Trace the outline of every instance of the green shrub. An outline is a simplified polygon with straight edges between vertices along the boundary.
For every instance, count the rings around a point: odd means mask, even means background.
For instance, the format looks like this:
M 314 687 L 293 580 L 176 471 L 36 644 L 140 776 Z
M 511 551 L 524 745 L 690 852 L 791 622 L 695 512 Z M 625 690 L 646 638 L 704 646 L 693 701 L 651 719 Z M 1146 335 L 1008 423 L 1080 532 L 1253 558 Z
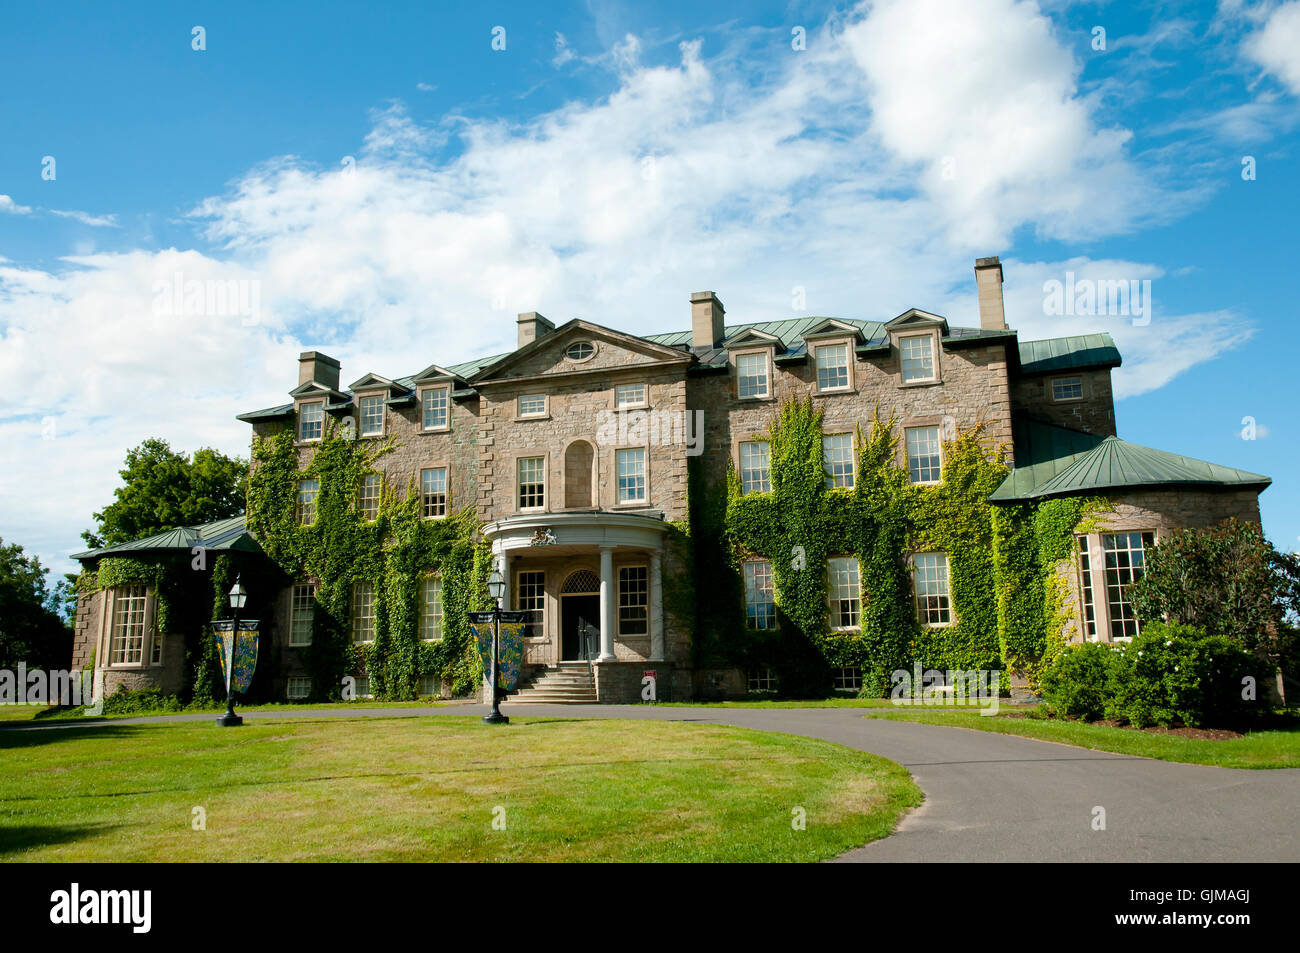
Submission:
M 1227 637 L 1207 634 L 1202 630 L 1188 625 L 1148 623 L 1125 651 L 1127 672 L 1115 705 L 1136 726 L 1238 728 L 1265 713 L 1268 666 Z M 1243 698 L 1246 678 L 1254 678 L 1254 698 Z
M 105 698 L 103 708 L 103 715 L 125 715 L 157 711 L 176 712 L 181 711 L 183 707 L 176 696 L 162 693 L 159 689 L 143 689 L 133 690 L 121 689 Z
M 1090 642 L 1068 647 L 1057 656 L 1041 676 L 1040 689 L 1047 704 L 1056 715 L 1089 721 L 1121 715 L 1114 703 L 1126 679 L 1128 667 L 1122 649 L 1108 643 Z

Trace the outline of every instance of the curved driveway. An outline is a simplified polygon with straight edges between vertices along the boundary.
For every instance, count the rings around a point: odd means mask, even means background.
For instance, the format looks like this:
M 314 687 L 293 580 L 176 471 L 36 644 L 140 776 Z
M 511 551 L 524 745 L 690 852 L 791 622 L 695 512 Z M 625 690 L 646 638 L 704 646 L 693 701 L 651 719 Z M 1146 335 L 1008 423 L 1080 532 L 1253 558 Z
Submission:
M 981 731 L 867 718 L 863 709 L 749 709 L 587 705 L 579 706 L 506 704 L 505 713 L 531 717 L 653 719 L 721 724 L 814 737 L 882 756 L 908 767 L 927 797 L 923 805 L 905 817 L 894 835 L 844 854 L 841 861 L 1300 861 L 1300 769 L 1246 770 L 1162 762 Z M 454 705 L 431 708 L 335 708 L 243 713 L 245 718 L 471 715 L 488 711 L 482 705 Z M 93 724 L 136 724 L 211 719 L 211 714 L 114 719 Z M 25 731 L 90 726 L 88 722 L 64 722 Z M 1093 830 L 1095 808 L 1105 809 L 1105 830 Z

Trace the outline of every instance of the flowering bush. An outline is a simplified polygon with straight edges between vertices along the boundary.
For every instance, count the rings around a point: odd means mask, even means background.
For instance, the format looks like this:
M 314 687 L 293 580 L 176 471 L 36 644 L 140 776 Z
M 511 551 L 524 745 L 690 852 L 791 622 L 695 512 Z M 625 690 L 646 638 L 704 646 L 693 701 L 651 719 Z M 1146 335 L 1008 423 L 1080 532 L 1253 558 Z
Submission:
M 1056 657 L 1042 675 L 1040 685 L 1041 691 L 1052 712 L 1058 715 L 1090 721 L 1105 717 L 1121 717 L 1114 701 L 1122 686 L 1126 671 L 1122 647 L 1106 643 L 1089 642 L 1068 647 Z

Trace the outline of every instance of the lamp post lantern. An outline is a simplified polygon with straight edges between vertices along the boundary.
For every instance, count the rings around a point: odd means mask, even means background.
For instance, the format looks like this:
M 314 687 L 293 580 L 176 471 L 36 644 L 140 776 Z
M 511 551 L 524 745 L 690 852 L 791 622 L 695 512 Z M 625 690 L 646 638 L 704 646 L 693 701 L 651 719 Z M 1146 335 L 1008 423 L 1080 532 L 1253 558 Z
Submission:
M 247 594 L 238 576 L 236 582 L 229 592 L 228 596 L 233 615 L 228 654 L 225 666 L 227 689 L 227 710 L 217 721 L 218 725 L 225 727 L 242 725 L 242 718 L 234 713 L 234 691 L 233 687 L 234 674 L 233 670 L 236 645 L 238 640 L 238 630 L 240 612 L 246 606 Z
M 500 707 L 499 673 L 501 604 L 505 589 L 505 581 L 499 570 L 494 567 L 487 581 L 487 586 L 493 602 L 493 648 L 491 660 L 492 712 L 482 718 L 486 724 L 509 724 L 509 718 L 501 714 Z

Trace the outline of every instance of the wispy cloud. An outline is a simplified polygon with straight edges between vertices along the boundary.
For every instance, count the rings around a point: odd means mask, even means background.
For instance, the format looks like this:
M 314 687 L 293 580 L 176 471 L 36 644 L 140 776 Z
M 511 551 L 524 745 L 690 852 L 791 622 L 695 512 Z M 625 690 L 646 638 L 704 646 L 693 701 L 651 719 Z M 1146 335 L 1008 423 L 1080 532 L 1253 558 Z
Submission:
M 9 195 L 0 193 L 0 213 L 17 214 L 28 214 L 32 211 L 31 207 L 17 204 Z
M 70 218 L 92 227 L 110 227 L 115 228 L 119 226 L 115 215 L 109 215 L 97 216 L 87 212 L 75 210 L 66 210 L 50 209 L 50 213 L 58 217 Z

